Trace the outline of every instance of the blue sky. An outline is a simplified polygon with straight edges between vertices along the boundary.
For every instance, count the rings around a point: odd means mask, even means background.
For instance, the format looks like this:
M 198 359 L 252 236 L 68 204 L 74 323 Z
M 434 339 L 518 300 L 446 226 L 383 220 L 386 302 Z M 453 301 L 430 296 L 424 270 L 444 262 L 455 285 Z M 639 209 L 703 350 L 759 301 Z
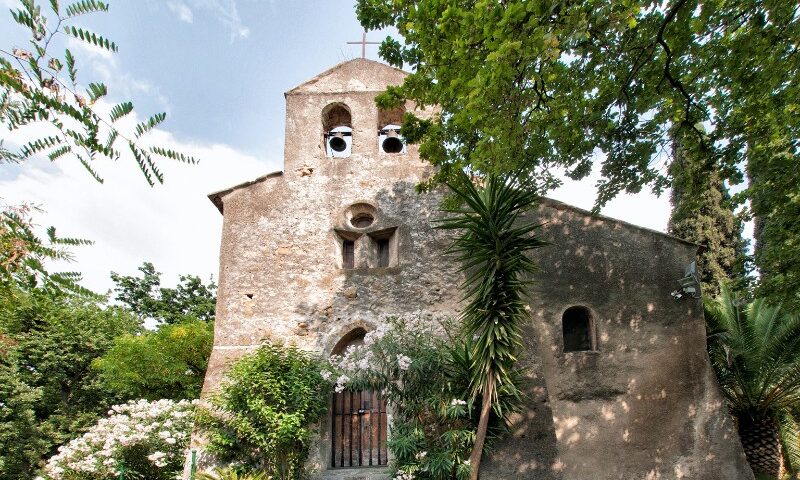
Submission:
M 92 239 L 95 245 L 77 249 L 75 263 L 64 268 L 82 271 L 88 287 L 102 292 L 110 287 L 109 270 L 132 275 L 143 260 L 152 261 L 165 275 L 165 284 L 174 281 L 181 272 L 217 277 L 221 217 L 206 197 L 208 193 L 282 168 L 284 124 L 284 92 L 340 62 L 360 56 L 360 46 L 347 45 L 346 41 L 361 40 L 361 31 L 351 1 L 235 0 L 111 0 L 110 12 L 86 17 L 82 25 L 109 37 L 119 45 L 119 53 L 111 56 L 73 41 L 67 43 L 79 59 L 79 78 L 85 83 L 102 79 L 107 83 L 112 101 L 132 99 L 140 116 L 167 111 L 168 121 L 154 134 L 157 140 L 203 159 L 197 168 L 165 163 L 166 185 L 150 188 L 126 159 L 100 168 L 106 184 L 98 185 L 72 161 L 60 161 L 56 165 L 37 158 L 19 166 L 0 165 L 0 200 L 8 204 L 32 202 L 46 211 L 37 217 L 40 226 L 55 225 L 62 234 Z M 655 229 L 664 230 L 669 211 L 668 196 L 656 198 L 646 192 L 614 200 L 602 213 Z M 570 182 L 550 196 L 583 207 L 591 207 L 597 175 L 580 182 Z M 0 46 L 24 47 L 24 32 L 13 23 L 9 13 L 0 13 Z M 22 134 L 0 131 L 0 135 L 12 142 Z M 380 40 L 392 32 L 369 33 L 370 40 Z M 368 58 L 377 59 L 377 46 L 367 46 Z M 4 12 L 17 1 L 0 0 Z

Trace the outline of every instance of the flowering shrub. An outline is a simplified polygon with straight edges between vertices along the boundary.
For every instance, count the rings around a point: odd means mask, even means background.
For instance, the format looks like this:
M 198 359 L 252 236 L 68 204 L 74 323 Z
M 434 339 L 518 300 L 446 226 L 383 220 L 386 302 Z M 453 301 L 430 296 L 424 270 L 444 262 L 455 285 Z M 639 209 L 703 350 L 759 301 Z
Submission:
M 207 450 L 224 462 L 228 462 L 239 470 L 247 471 L 262 470 L 264 474 L 276 479 L 286 480 L 304 477 L 304 464 L 310 448 L 311 426 L 326 411 L 331 384 L 324 380 L 319 373 L 323 364 L 313 356 L 295 347 L 286 347 L 265 343 L 259 349 L 236 362 L 230 369 L 227 382 L 211 401 L 213 409 L 200 409 L 198 419 L 208 441 Z
M 121 465 L 125 465 L 125 479 L 167 480 L 175 478 L 182 468 L 184 452 L 188 444 L 193 422 L 194 402 L 165 400 L 151 401 L 139 400 L 112 407 L 107 418 L 102 419 L 86 433 L 59 448 L 59 453 L 50 459 L 45 468 L 46 477 L 55 480 L 98 480 L 118 477 Z
M 393 407 L 393 425 L 388 445 L 394 456 L 394 480 L 430 479 L 467 479 L 470 473 L 469 457 L 474 439 L 477 406 L 467 400 L 469 388 L 469 345 L 454 325 L 418 319 L 389 319 L 386 323 L 366 334 L 363 345 L 350 347 L 340 356 L 334 356 L 321 375 L 335 380 L 335 391 L 371 389 L 382 391 L 387 403 Z

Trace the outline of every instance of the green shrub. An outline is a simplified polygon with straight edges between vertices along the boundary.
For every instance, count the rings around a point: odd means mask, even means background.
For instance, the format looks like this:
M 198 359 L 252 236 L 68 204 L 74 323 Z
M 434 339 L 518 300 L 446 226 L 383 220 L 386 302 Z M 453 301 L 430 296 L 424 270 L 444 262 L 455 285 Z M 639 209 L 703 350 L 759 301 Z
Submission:
M 327 409 L 330 386 L 321 376 L 322 362 L 311 355 L 293 346 L 285 347 L 266 343 L 253 353 L 242 358 L 231 367 L 227 380 L 218 394 L 211 399 L 212 408 L 201 410 L 198 420 L 209 442 L 207 450 L 225 462 L 229 462 L 242 470 L 262 470 L 268 475 L 281 480 L 297 479 L 305 477 L 304 463 L 308 456 L 311 433 L 310 427 Z

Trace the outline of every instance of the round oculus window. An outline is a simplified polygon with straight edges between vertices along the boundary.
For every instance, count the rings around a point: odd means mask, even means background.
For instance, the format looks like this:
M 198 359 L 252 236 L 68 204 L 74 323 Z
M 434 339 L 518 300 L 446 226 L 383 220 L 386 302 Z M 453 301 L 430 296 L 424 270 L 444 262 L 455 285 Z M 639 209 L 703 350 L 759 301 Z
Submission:
M 359 213 L 350 220 L 351 225 L 356 228 L 366 228 L 370 226 L 374 222 L 374 218 L 371 214 L 367 213 Z

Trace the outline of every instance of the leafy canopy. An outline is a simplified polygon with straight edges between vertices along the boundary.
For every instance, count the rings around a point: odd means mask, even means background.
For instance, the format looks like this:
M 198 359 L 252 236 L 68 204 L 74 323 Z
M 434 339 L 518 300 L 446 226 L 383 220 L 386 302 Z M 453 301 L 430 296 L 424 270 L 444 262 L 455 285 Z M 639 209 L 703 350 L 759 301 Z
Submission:
M 750 214 L 764 218 L 764 240 L 756 253 L 757 265 L 766 276 L 761 286 L 763 294 L 800 307 L 800 175 L 797 139 L 800 135 L 800 56 L 797 51 L 800 34 L 800 6 L 797 2 L 765 1 L 668 0 L 582 1 L 469 0 L 464 2 L 372 0 L 358 0 L 357 15 L 364 28 L 397 27 L 403 42 L 388 38 L 381 45 L 380 55 L 394 66 L 409 65 L 413 72 L 402 84 L 377 97 L 380 108 L 392 108 L 408 99 L 421 105 L 438 105 L 441 113 L 427 121 L 406 113 L 402 131 L 408 140 L 419 143 L 421 156 L 440 168 L 427 187 L 454 179 L 463 168 L 480 175 L 513 171 L 530 180 L 541 194 L 556 183 L 559 170 L 576 179 L 585 178 L 597 163 L 601 174 L 596 207 L 602 206 L 621 191 L 637 192 L 647 184 L 659 192 L 672 183 L 666 162 L 673 132 L 688 132 L 703 142 L 723 181 L 741 183 L 746 171 L 752 182 L 738 200 L 749 200 Z
M 214 323 L 197 320 L 187 320 L 178 324 L 161 326 L 154 332 L 146 332 L 136 335 L 127 334 L 117 337 L 112 346 L 103 356 L 94 361 L 93 368 L 99 371 L 102 382 L 107 389 L 121 398 L 132 399 L 144 398 L 148 400 L 169 399 L 175 400 L 199 398 L 213 343 Z
M 142 273 L 142 277 L 130 276 L 125 276 L 112 272 L 111 277 L 115 284 L 116 300 L 125 305 L 142 319 L 153 319 L 161 323 L 174 324 L 189 319 L 197 319 L 203 321 L 214 321 L 216 298 L 216 285 L 212 279 L 205 285 L 199 277 L 190 275 L 181 275 L 175 288 L 161 287 L 161 273 L 156 271 L 154 265 L 149 262 L 144 262 L 138 270 Z

